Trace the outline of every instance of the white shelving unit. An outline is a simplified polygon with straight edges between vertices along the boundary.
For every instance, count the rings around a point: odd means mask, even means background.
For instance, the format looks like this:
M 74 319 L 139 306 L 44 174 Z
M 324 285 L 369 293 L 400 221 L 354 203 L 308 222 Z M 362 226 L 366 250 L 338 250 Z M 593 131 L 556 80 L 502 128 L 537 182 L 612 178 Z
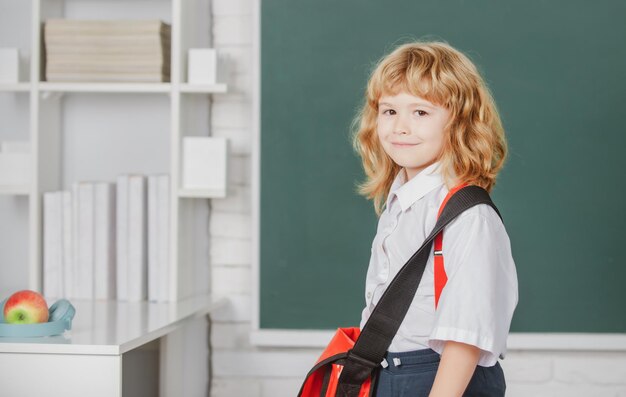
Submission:
M 27 186 L 0 186 L 0 195 L 6 195 L 25 196 L 29 195 L 29 187 Z
M 196 93 L 200 94 L 213 93 L 227 93 L 227 84 L 202 85 L 180 84 L 180 91 L 184 93 Z
M 168 83 L 81 83 L 55 83 L 41 82 L 39 85 L 39 91 L 44 92 L 77 93 L 164 93 L 168 93 L 172 92 L 172 85 Z
M 228 92 L 226 84 L 194 86 L 186 83 L 186 55 L 189 48 L 211 47 L 210 0 L 0 0 L 0 47 L 17 47 L 20 52 L 20 83 L 14 84 L 0 83 L 0 140 L 29 141 L 31 175 L 27 186 L 0 186 L 0 300 L 20 288 L 42 291 L 42 198 L 45 191 L 68 190 L 75 181 L 115 181 L 118 174 L 170 174 L 171 188 L 169 302 L 160 304 L 89 300 L 78 301 L 74 327 L 68 336 L 46 340 L 51 346 L 43 346 L 35 341 L 2 341 L 3 361 L 0 366 L 19 374 L 36 367 L 50 375 L 51 380 L 41 385 L 55 384 L 65 374 L 71 377 L 66 395 L 83 395 L 132 396 L 154 395 L 154 379 L 158 379 L 159 396 L 201 395 L 208 382 L 208 371 L 185 371 L 190 366 L 202 369 L 208 365 L 207 329 L 203 317 L 224 301 L 211 295 L 208 256 L 209 198 L 224 197 L 225 192 L 189 191 L 181 188 L 182 137 L 210 135 L 211 95 Z M 71 83 L 47 82 L 44 78 L 42 31 L 44 21 L 51 18 L 84 19 L 160 19 L 172 25 L 170 83 Z M 127 327 L 128 321 L 140 321 L 142 325 L 128 338 L 102 336 L 107 329 Z M 90 324 L 89 317 L 99 314 L 110 316 L 119 313 L 106 326 Z M 145 378 L 140 372 L 146 366 L 156 372 L 147 389 L 136 380 Z M 101 390 L 86 377 L 76 379 L 76 371 L 84 371 L 103 385 Z M 113 354 L 96 354 L 104 343 Z M 162 311 L 168 316 L 155 315 Z
M 189 189 L 180 189 L 178 194 L 180 198 L 215 198 L 226 197 L 226 191 L 218 190 L 211 190 Z
M 29 92 L 31 88 L 29 83 L 18 83 L 12 84 L 4 83 L 0 83 L 0 92 Z
M 18 222 L 27 223 L 28 246 L 26 255 L 28 264 L 17 270 L 17 264 L 3 263 L 0 256 L 0 276 L 7 266 L 12 266 L 12 272 L 20 272 L 14 284 L 0 284 L 0 293 L 7 293 L 20 288 L 42 290 L 42 196 L 44 192 L 67 189 L 78 177 L 114 182 L 117 174 L 137 172 L 137 168 L 119 169 L 120 165 L 140 160 L 112 151 L 106 154 L 108 163 L 100 164 L 98 175 L 83 175 L 83 169 L 94 168 L 95 158 L 68 171 L 68 160 L 80 157 L 64 142 L 72 123 L 64 119 L 67 115 L 82 112 L 77 118 L 83 120 L 85 112 L 93 113 L 94 118 L 102 120 L 100 108 L 96 105 L 86 110 L 93 103 L 115 106 L 116 102 L 130 103 L 126 110 L 129 114 L 119 115 L 116 120 L 135 117 L 132 104 L 136 103 L 144 113 L 151 113 L 145 106 L 155 106 L 154 113 L 169 121 L 169 125 L 158 124 L 159 132 L 167 132 L 168 139 L 155 131 L 154 135 L 166 143 L 168 153 L 150 165 L 138 164 L 140 174 L 169 172 L 171 178 L 170 259 L 172 265 L 169 279 L 170 301 L 174 302 L 201 293 L 207 293 L 210 283 L 204 273 L 197 275 L 197 268 L 208 261 L 208 250 L 203 251 L 196 232 L 200 228 L 208 226 L 208 198 L 225 196 L 225 192 L 189 191 L 181 189 L 181 142 L 183 136 L 209 135 L 210 106 L 212 94 L 228 92 L 226 84 L 194 86 L 186 83 L 186 54 L 190 47 L 211 47 L 210 28 L 210 0 L 156 0 L 152 1 L 72 0 L 30 0 L 27 11 L 23 11 L 25 0 L 0 0 L 0 4 L 6 4 L 12 7 L 21 2 L 22 15 L 0 15 L 0 26 L 10 21 L 14 27 L 30 25 L 29 36 L 29 48 L 21 50 L 30 73 L 21 76 L 24 81 L 16 84 L 0 84 L 0 97 L 21 96 L 28 113 L 28 131 L 20 132 L 30 143 L 32 168 L 30 185 L 21 187 L 0 187 L 0 198 L 13 195 L 28 200 L 27 216 L 22 216 Z M 44 81 L 42 31 L 44 21 L 50 18 L 86 19 L 160 19 L 172 25 L 171 50 L 171 81 L 167 83 L 64 83 Z M 11 39 L 0 37 L 0 46 L 11 46 Z M 27 19 L 17 22 L 4 19 L 24 17 L 23 12 L 28 12 Z M 0 124 L 0 140 L 6 139 Z M 151 150 L 150 143 L 146 142 L 144 150 Z M 0 35 L 8 33 L 0 27 Z M 136 123 L 143 123 L 146 117 Z

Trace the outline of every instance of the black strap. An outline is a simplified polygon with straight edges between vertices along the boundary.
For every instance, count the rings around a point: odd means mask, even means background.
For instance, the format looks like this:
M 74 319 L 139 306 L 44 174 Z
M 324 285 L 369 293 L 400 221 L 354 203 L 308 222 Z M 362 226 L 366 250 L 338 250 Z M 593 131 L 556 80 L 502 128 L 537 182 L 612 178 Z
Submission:
M 432 244 L 437 234 L 449 223 L 466 210 L 479 204 L 486 204 L 491 206 L 502 220 L 501 215 L 486 190 L 478 186 L 471 185 L 458 190 L 448 201 L 431 233 L 420 247 L 398 272 L 384 293 L 364 326 L 358 339 L 353 348 L 349 353 L 340 376 L 336 397 L 357 397 L 363 381 L 372 374 L 373 369 L 379 366 L 384 356 L 408 310 L 419 285 L 430 254 Z

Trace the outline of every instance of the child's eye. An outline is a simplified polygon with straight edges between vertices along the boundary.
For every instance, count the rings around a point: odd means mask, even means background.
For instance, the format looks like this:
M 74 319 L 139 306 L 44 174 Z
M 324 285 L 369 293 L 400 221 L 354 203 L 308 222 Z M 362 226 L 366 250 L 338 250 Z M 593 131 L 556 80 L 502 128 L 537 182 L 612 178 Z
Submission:
M 387 115 L 391 115 L 395 114 L 395 111 L 392 109 L 387 109 L 383 111 L 382 114 Z
M 421 116 L 427 115 L 428 113 L 424 111 L 420 110 L 416 110 L 417 113 Z

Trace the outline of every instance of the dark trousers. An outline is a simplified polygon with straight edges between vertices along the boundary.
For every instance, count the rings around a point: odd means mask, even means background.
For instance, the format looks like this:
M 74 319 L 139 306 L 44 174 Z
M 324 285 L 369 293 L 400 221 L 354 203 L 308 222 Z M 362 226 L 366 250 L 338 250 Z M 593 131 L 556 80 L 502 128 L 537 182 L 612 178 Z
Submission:
M 385 358 L 389 367 L 380 369 L 374 395 L 378 397 L 427 397 L 432 387 L 440 360 L 440 355 L 431 349 L 397 353 L 387 353 Z M 504 374 L 499 363 L 491 367 L 477 366 L 463 397 L 504 397 L 506 388 Z

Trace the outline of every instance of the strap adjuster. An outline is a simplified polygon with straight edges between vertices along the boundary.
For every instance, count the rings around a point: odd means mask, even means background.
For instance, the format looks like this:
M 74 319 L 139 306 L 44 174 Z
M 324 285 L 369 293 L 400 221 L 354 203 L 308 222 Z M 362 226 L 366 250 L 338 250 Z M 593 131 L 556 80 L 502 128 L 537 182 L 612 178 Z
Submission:
M 361 357 L 354 353 L 352 349 L 348 351 L 347 360 L 351 360 L 367 368 L 368 368 L 372 369 L 377 367 L 382 363 L 377 363 L 369 360 L 365 358 Z
M 443 255 L 443 251 L 441 250 L 434 250 L 434 255 L 437 256 L 441 256 Z

